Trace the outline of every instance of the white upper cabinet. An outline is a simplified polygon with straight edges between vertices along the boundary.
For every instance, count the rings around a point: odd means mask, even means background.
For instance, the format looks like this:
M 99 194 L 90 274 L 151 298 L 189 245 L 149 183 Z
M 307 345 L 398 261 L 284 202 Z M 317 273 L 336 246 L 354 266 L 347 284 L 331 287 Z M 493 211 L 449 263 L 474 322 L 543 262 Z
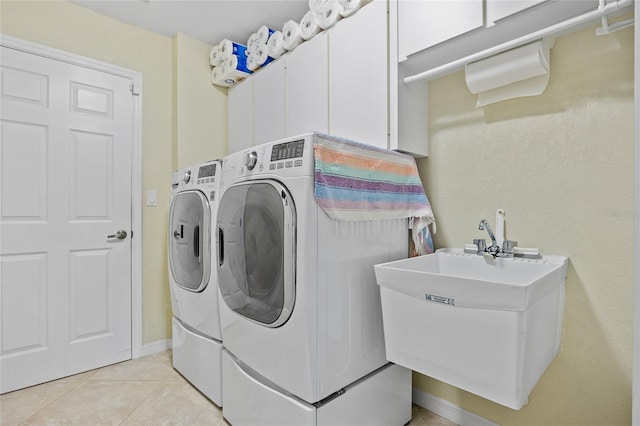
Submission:
M 228 153 L 232 153 L 253 146 L 254 142 L 253 92 L 253 79 L 250 78 L 236 84 L 228 89 L 228 138 L 229 144 L 228 149 Z
M 254 109 L 254 144 L 258 145 L 280 139 L 285 138 L 285 116 L 286 112 L 285 103 L 285 66 L 286 58 L 283 57 L 278 60 L 269 64 L 255 73 L 253 77 L 254 93 L 253 107 Z
M 541 30 L 598 8 L 598 0 L 389 0 L 397 3 L 398 61 L 415 73 L 432 70 L 502 44 Z
M 329 55 L 329 121 L 331 134 L 384 148 L 388 148 L 388 70 L 387 47 L 387 4 L 383 1 L 373 1 L 351 16 L 340 22 L 329 31 L 330 44 Z
M 487 0 L 486 4 L 487 26 L 491 26 L 500 20 L 511 16 L 517 13 L 549 0 Z
M 483 0 L 398 0 L 398 44 L 400 61 L 415 53 L 446 41 L 484 26 L 483 15 Z M 504 0 L 498 3 L 506 3 Z
M 397 16 L 396 3 L 383 0 L 374 0 L 326 31 L 319 34 L 229 89 L 228 107 L 229 121 L 229 153 L 285 137 L 316 131 L 350 139 L 375 146 L 408 152 L 418 156 L 427 156 L 427 84 L 409 87 L 399 81 L 396 28 Z M 389 20 L 388 13 L 393 13 L 393 19 Z
M 329 133 L 329 121 L 328 60 L 328 34 L 324 32 L 297 47 L 295 51 L 287 55 L 286 88 L 286 137 L 314 131 Z

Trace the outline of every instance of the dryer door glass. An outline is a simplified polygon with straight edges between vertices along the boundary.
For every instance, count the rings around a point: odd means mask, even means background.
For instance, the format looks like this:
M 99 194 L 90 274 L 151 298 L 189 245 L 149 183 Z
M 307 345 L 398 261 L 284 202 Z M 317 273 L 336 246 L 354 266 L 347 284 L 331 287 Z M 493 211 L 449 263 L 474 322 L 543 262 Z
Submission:
M 210 241 L 210 226 L 211 216 L 209 203 L 203 193 L 199 191 L 186 191 L 177 194 L 172 200 L 170 209 L 169 228 L 169 263 L 172 276 L 176 284 L 188 290 L 196 292 L 202 291 L 208 283 L 211 270 Z
M 275 181 L 263 180 L 233 186 L 227 189 L 221 199 L 218 214 L 218 234 L 220 247 L 218 277 L 219 287 L 224 300 L 229 307 L 241 315 L 254 321 L 272 327 L 281 326 L 289 317 L 293 308 L 295 297 L 295 209 L 291 196 L 284 186 Z

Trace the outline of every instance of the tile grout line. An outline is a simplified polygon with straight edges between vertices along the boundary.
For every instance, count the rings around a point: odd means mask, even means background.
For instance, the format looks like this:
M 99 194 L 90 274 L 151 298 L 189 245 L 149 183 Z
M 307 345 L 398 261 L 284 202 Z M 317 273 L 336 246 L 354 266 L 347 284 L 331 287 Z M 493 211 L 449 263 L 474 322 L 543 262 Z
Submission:
M 77 384 L 64 391 L 58 395 L 46 404 L 31 414 L 26 418 L 17 424 L 19 425 L 25 425 L 32 418 L 42 411 L 49 407 L 56 402 L 69 393 L 75 390 L 80 387 L 84 384 L 88 383 L 90 377 L 83 379 L 68 379 L 68 377 L 74 377 L 69 375 L 67 378 L 58 379 L 47 382 L 33 386 L 34 387 L 41 386 L 45 384 L 67 379 L 68 382 L 77 382 Z
M 135 412 L 141 408 L 144 403 L 150 399 L 154 392 L 158 390 L 167 380 L 162 381 L 154 380 L 137 380 L 132 382 L 141 383 L 160 383 L 156 387 L 152 388 L 148 394 L 145 398 L 141 400 L 139 404 L 129 412 L 129 414 L 118 424 L 120 425 L 124 424 Z

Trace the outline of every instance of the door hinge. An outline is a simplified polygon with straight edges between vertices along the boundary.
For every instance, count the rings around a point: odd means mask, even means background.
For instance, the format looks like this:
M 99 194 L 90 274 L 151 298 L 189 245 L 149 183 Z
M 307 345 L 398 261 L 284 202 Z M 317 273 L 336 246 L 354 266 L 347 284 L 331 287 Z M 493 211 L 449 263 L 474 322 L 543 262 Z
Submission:
M 136 85 L 132 83 L 130 86 L 130 90 L 132 94 L 132 95 L 136 96 L 140 95 L 140 90 L 139 86 L 136 86 Z

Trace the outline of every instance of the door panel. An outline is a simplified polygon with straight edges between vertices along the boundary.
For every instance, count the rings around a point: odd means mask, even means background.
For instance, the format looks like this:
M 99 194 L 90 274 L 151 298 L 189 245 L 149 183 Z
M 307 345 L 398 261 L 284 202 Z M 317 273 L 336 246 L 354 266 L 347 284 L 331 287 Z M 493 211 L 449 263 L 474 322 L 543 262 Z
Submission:
M 47 257 L 46 253 L 33 253 L 24 255 L 2 256 L 1 263 L 3 284 L 1 297 L 2 303 L 2 343 L 3 353 L 9 354 L 27 350 L 33 351 L 46 348 L 48 341 L 46 307 L 47 293 Z M 23 324 L 19 332 L 11 327 L 12 324 Z M 16 300 L 24 300 L 24 304 L 7 303 Z
M 0 167 L 0 178 L 2 183 L 0 197 L 0 214 L 2 222 L 33 220 L 46 220 L 48 192 L 47 181 L 47 127 L 35 124 L 13 122 L 1 119 L 1 133 L 2 147 Z M 25 193 L 31 196 L 25 197 Z
M 210 251 L 210 208 L 208 200 L 201 191 L 186 191 L 176 195 L 173 199 L 170 207 L 169 248 L 171 252 L 170 261 L 170 269 L 176 284 L 187 290 L 199 292 L 205 289 L 208 284 L 211 270 Z
M 69 309 L 70 319 L 70 341 L 74 343 L 80 340 L 108 334 L 113 332 L 110 319 L 108 302 L 112 284 L 108 278 L 111 262 L 109 250 L 84 250 L 70 252 L 70 305 Z
M 292 312 L 295 296 L 295 212 L 293 201 L 288 191 L 276 181 L 263 180 L 234 186 L 227 189 L 222 197 L 218 213 L 219 236 L 223 239 L 223 250 L 224 256 L 218 272 L 219 287 L 225 303 L 233 310 L 249 319 L 270 327 L 276 327 L 284 324 Z
M 113 136 L 72 130 L 70 139 L 71 165 L 70 188 L 69 193 L 71 197 L 70 220 L 110 219 L 113 194 Z
M 5 392 L 131 358 L 131 239 L 106 238 L 120 230 L 131 231 L 131 157 L 133 102 L 128 79 L 2 47 L 2 72 L 0 136 L 0 251 L 2 307 L 2 334 L 0 353 L 0 391 Z

